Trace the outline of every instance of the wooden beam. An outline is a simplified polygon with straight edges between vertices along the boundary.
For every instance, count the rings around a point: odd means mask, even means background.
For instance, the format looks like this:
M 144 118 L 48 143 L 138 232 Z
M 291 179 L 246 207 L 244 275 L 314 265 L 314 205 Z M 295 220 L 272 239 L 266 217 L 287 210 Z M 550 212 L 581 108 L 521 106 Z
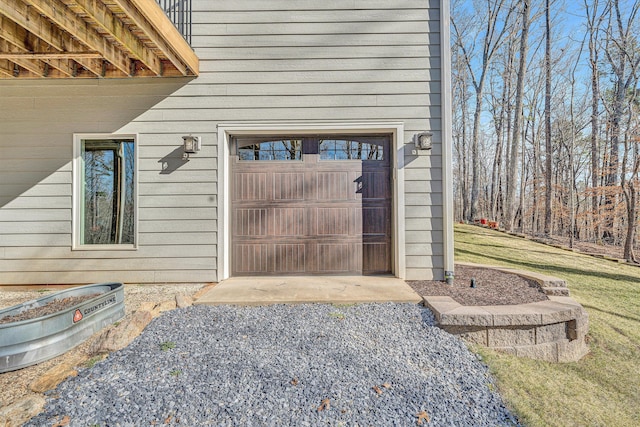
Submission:
M 42 38 L 37 37 L 10 19 L 2 15 L 3 10 L 0 6 L 0 37 L 18 48 L 25 53 L 33 51 L 35 49 L 43 51 L 52 49 L 55 51 L 60 51 L 64 49 L 74 51 L 86 51 L 86 47 L 81 45 L 68 34 L 61 31 L 51 24 L 41 19 L 40 15 L 35 12 L 28 15 L 29 21 L 40 21 L 40 23 L 47 23 L 48 27 L 52 27 L 51 31 L 45 31 L 41 34 Z M 79 58 L 75 61 L 97 76 L 100 76 L 102 67 L 101 60 Z M 55 63 L 50 65 L 57 66 L 64 67 L 64 63 Z
M 33 73 L 39 77 L 43 77 L 47 74 L 47 70 L 43 61 L 38 60 L 28 59 L 13 59 L 12 62 L 28 70 Z M 4 39 L 0 39 L 0 52 L 13 52 L 18 48 L 12 45 Z
M 38 77 L 46 77 L 48 71 L 44 63 L 40 61 L 28 60 L 14 60 L 13 62 L 21 67 L 26 69 L 31 72 Z
M 150 70 L 157 75 L 161 75 L 162 69 L 160 58 L 131 33 L 128 27 L 106 7 L 104 3 L 94 0 L 71 0 L 74 6 L 74 11 L 76 6 L 100 26 L 103 30 L 109 34 L 128 50 L 134 58 L 138 59 Z M 66 4 L 70 6 L 69 0 L 63 0 Z
M 13 79 L 14 78 L 19 78 L 17 77 L 23 78 L 21 77 L 33 78 L 40 77 L 35 75 L 30 71 L 26 69 L 20 67 L 16 64 L 12 62 L 9 61 L 10 66 Z
M 28 51 L 32 48 L 27 44 L 28 38 L 28 34 L 26 30 L 14 22 L 3 15 L 3 11 L 0 6 L 0 39 L 3 39 L 14 45 Z M 7 52 L 6 50 L 2 50 L 3 52 Z
M 27 6 L 19 0 L 0 0 L 0 14 L 11 20 L 14 24 L 22 28 L 24 32 L 28 32 L 33 34 L 58 50 L 65 50 L 64 39 L 65 41 L 64 33 L 57 27 L 44 18 L 35 10 Z M 32 50 L 32 46 L 28 46 L 28 50 Z
M 186 64 L 192 74 L 197 76 L 199 73 L 199 59 L 191 47 L 187 42 L 155 0 L 123 0 L 126 1 L 132 1 L 150 23 L 164 36 L 163 38 L 171 48 L 173 48 L 184 64 Z
M 134 23 L 162 52 L 177 69 L 185 76 L 190 74 L 198 76 L 199 71 L 199 60 L 189 45 L 154 0 L 108 0 L 123 10 Z
M 154 0 L 110 0 L 106 2 L 99 0 L 0 0 L 0 38 L 8 41 L 14 48 L 0 52 L 0 59 L 11 59 L 22 68 L 20 75 L 26 72 L 31 77 L 44 75 L 57 76 L 61 73 L 67 76 L 76 76 L 78 68 L 72 61 L 81 65 L 80 74 L 86 76 L 83 68 L 97 76 L 120 77 L 135 75 L 148 76 L 164 74 L 168 76 L 198 74 L 198 59 L 193 51 Z M 115 3 L 127 16 L 163 54 L 168 60 L 163 59 L 132 33 L 119 17 L 120 9 L 110 9 Z M 104 60 L 116 67 L 104 66 Z M 10 66 L 8 70 L 13 76 L 13 71 Z
M 0 78 L 3 77 L 15 77 L 14 74 L 12 64 L 7 60 L 0 60 Z
M 93 52 L 25 52 L 23 53 L 0 53 L 0 59 L 39 59 L 43 60 L 62 59 L 69 59 L 76 60 L 74 59 L 98 58 L 102 58 L 101 54 Z
M 6 56 L 11 60 L 26 60 L 30 59 L 35 60 L 40 60 L 59 71 L 67 77 L 72 77 L 74 73 L 72 62 L 68 59 L 40 57 L 32 56 L 29 51 L 23 52 L 23 50 L 27 50 L 30 45 L 34 51 L 50 52 L 56 49 L 30 33 L 27 33 L 28 37 L 24 39 L 24 46 L 20 43 L 14 43 L 14 50 L 5 54 L 0 53 L 0 58 Z M 47 77 L 54 74 L 48 71 Z M 13 56 L 11 59 L 7 56 Z
M 44 40 L 29 32 L 26 29 L 7 17 L 0 14 L 0 38 L 6 41 L 16 49 L 1 49 L 0 58 L 24 60 L 37 59 L 43 60 L 63 73 L 68 76 L 73 76 L 73 68 L 69 61 L 55 58 L 47 58 L 29 57 L 31 51 L 35 49 L 43 51 L 58 50 L 64 43 L 75 46 L 78 44 L 66 34 L 59 31 L 54 31 L 55 37 L 50 40 Z M 30 19 L 37 20 L 41 19 L 36 13 L 36 16 L 29 16 Z M 59 47 L 53 46 L 47 42 L 52 42 Z M 54 52 L 47 52 L 48 56 L 56 53 Z
M 77 58 L 73 60 L 95 75 L 99 77 L 101 76 L 102 68 L 102 59 L 91 59 Z
M 74 77 L 74 68 L 73 61 L 66 59 L 44 59 L 42 60 L 68 77 Z
M 74 13 L 66 6 L 62 7 L 58 1 L 50 0 L 22 0 L 27 4 L 32 6 L 41 14 L 45 16 L 62 29 L 67 32 L 94 51 L 100 52 L 104 58 L 124 73 L 130 75 L 130 68 L 131 61 L 125 53 L 91 27 L 79 16 Z M 0 0 L 0 10 L 7 9 L 9 13 L 16 12 L 16 19 L 12 18 L 22 25 L 20 21 L 25 21 L 25 19 L 21 19 L 18 10 L 27 10 L 23 3 L 17 0 Z

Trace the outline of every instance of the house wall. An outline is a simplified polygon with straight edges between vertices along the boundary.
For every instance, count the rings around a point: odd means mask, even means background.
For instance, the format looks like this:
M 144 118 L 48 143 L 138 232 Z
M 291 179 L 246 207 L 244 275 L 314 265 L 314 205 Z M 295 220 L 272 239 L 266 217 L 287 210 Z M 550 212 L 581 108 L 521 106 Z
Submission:
M 193 0 L 193 47 L 200 59 L 200 76 L 196 79 L 60 80 L 0 81 L 0 284 L 45 283 L 82 283 L 113 280 L 128 282 L 206 282 L 218 280 L 218 187 L 225 177 L 217 174 L 218 154 L 217 128 L 219 124 L 303 123 L 353 121 L 404 122 L 404 148 L 406 279 L 442 278 L 444 265 L 441 121 L 440 3 L 436 0 Z M 110 133 L 137 134 L 138 156 L 138 248 L 134 251 L 72 251 L 72 142 L 74 133 Z M 187 162 L 181 161 L 181 135 L 201 135 L 204 148 Z M 425 129 L 434 132 L 434 147 L 428 154 L 412 155 L 412 136 Z

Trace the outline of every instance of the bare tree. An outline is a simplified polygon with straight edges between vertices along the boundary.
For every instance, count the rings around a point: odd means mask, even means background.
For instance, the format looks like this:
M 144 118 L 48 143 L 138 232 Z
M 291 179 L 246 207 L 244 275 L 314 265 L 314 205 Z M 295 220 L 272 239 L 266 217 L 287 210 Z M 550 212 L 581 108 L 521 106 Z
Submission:
M 637 117 L 640 112 L 637 106 L 637 102 L 636 97 L 637 91 L 633 90 L 633 95 L 629 101 L 629 106 L 630 114 L 628 115 L 629 121 L 627 128 L 630 131 L 625 134 L 624 141 L 624 151 L 622 164 L 621 185 L 625 201 L 627 216 L 627 227 L 624 247 L 623 258 L 631 262 L 636 262 L 633 245 L 635 238 L 637 220 L 638 184 L 638 178 L 640 167 L 640 128 Z M 629 172 L 627 169 L 627 164 L 631 160 L 631 167 Z
M 613 97 L 609 111 L 610 142 L 606 174 L 606 185 L 612 188 L 618 186 L 620 165 L 619 158 L 619 151 L 621 132 L 621 122 L 623 118 L 626 97 L 629 89 L 634 81 L 636 70 L 640 61 L 640 56 L 634 52 L 633 24 L 636 18 L 640 4 L 635 1 L 624 21 L 620 7 L 619 0 L 611 0 L 611 11 L 607 33 L 606 47 L 604 52 L 613 75 L 614 81 Z M 605 228 L 603 236 L 605 241 L 614 242 L 615 238 L 613 230 L 615 217 L 616 194 L 610 191 L 605 196 Z
M 499 221 L 502 213 L 503 201 L 503 176 L 502 171 L 504 154 L 506 142 L 509 138 L 511 123 L 511 110 L 513 70 L 513 63 L 515 58 L 514 43 L 513 37 L 508 37 L 496 61 L 496 65 L 493 69 L 493 77 L 490 81 L 489 106 L 493 121 L 495 132 L 495 151 L 493 155 L 489 202 L 489 212 L 492 219 Z
M 551 233 L 552 207 L 552 155 L 551 132 L 551 34 L 550 11 L 550 0 L 545 0 L 545 108 L 544 112 L 545 120 L 545 188 L 544 232 L 548 237 Z
M 566 15 L 562 5 L 572 5 L 562 0 L 546 0 L 540 4 L 527 0 L 453 0 L 453 6 L 461 9 L 452 13 L 455 145 L 457 157 L 456 188 L 461 218 L 472 219 L 487 215 L 511 229 L 562 236 L 572 245 L 583 239 L 605 241 L 623 249 L 625 258 L 635 261 L 636 227 L 640 214 L 640 37 L 640 0 L 583 0 L 584 13 L 581 28 L 574 19 L 564 21 L 563 26 L 573 26 L 568 37 L 556 20 Z M 544 21 L 536 18 L 544 12 Z
M 467 142 L 469 91 L 469 82 L 467 66 L 462 53 L 461 38 L 454 38 L 452 41 L 452 85 L 453 103 L 458 107 L 454 109 L 454 146 L 457 157 L 458 175 L 458 186 L 460 202 L 460 218 L 468 218 L 469 214 L 469 189 L 468 156 Z
M 470 79 L 475 90 L 476 103 L 474 113 L 471 146 L 472 177 L 470 206 L 468 219 L 472 220 L 479 212 L 479 187 L 480 179 L 479 144 L 480 122 L 482 110 L 484 91 L 489 66 L 495 54 L 503 42 L 510 29 L 513 6 L 507 4 L 507 0 L 486 0 L 485 4 L 483 28 L 476 36 L 466 34 L 471 30 L 461 27 L 454 18 L 457 14 L 452 14 L 451 21 L 454 37 L 458 40 L 462 40 L 460 47 L 469 72 Z M 482 43 L 480 65 L 476 69 L 473 59 L 475 52 L 475 42 L 478 37 Z M 471 43 L 468 47 L 464 42 L 465 40 Z
M 592 194 L 591 198 L 592 220 L 592 226 L 594 231 L 594 235 L 600 238 L 599 215 L 599 206 L 600 200 L 597 190 L 599 183 L 599 164 L 600 158 L 598 138 L 600 132 L 599 115 L 600 86 L 599 81 L 599 46 L 600 27 L 606 15 L 608 7 L 608 2 L 605 6 L 605 10 L 601 12 L 599 10 L 600 4 L 599 0 L 584 0 L 586 15 L 588 39 L 589 57 L 589 63 L 591 75 L 591 133 L 590 137 L 591 143 L 591 180 Z
M 516 94 L 514 120 L 509 162 L 506 184 L 505 215 L 505 227 L 509 230 L 514 229 L 515 211 L 515 191 L 517 187 L 517 168 L 519 147 L 521 135 L 522 113 L 523 108 L 522 106 L 524 91 L 524 84 L 527 67 L 527 60 L 530 18 L 530 0 L 525 0 L 520 3 L 522 8 L 522 13 L 521 22 L 522 28 L 520 36 L 519 66 L 517 76 Z

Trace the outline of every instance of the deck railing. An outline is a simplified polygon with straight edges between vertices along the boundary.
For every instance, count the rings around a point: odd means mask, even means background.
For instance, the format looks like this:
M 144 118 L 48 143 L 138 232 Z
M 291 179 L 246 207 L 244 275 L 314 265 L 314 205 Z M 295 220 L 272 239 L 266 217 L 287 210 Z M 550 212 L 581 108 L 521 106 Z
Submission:
M 192 0 L 155 0 L 164 11 L 188 43 L 191 44 L 192 26 Z

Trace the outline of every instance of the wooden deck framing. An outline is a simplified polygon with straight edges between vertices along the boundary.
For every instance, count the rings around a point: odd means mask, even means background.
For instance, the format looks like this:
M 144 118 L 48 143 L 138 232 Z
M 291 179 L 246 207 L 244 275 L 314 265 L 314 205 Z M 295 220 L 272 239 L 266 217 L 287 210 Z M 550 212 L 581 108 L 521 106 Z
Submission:
M 162 76 L 197 76 L 199 72 L 199 61 L 197 56 L 157 3 L 153 0 L 0 0 L 0 78 L 110 78 Z

